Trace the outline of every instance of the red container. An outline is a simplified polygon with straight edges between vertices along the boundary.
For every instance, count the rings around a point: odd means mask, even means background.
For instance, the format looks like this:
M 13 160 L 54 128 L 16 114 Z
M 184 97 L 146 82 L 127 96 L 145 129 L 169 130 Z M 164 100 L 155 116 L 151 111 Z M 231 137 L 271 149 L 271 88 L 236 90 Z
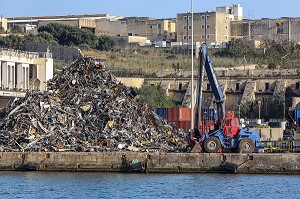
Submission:
M 179 109 L 180 108 L 168 108 L 168 109 L 167 113 L 168 112 L 167 116 L 168 118 L 167 120 L 169 123 L 173 121 L 178 121 Z
M 190 121 L 191 119 L 191 108 L 179 108 L 178 122 L 179 121 Z
M 185 131 L 189 131 L 191 128 L 191 122 L 189 121 L 173 121 L 169 122 L 170 125 L 174 125 L 177 130 L 180 129 L 184 129 Z

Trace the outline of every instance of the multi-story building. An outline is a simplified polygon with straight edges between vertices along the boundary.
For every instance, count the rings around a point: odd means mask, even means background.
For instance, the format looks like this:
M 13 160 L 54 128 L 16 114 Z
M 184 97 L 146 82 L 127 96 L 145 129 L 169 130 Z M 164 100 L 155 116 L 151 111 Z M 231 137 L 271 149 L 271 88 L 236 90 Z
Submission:
M 194 31 L 194 42 L 205 42 L 213 45 L 217 45 L 223 42 L 228 42 L 230 39 L 230 32 L 231 34 L 230 25 L 231 20 L 230 18 L 230 14 L 212 11 L 208 12 L 195 13 L 193 14 L 194 20 L 194 25 L 193 23 Z M 177 42 L 187 43 L 191 41 L 192 37 L 192 18 L 191 13 L 181 13 L 177 15 Z

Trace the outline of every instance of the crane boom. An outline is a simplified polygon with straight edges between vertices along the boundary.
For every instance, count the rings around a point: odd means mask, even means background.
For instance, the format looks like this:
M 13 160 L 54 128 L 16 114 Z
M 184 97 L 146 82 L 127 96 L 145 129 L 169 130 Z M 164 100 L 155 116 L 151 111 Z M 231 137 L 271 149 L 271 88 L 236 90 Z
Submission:
M 218 122 L 220 123 L 221 120 L 224 119 L 225 115 L 225 98 L 221 88 L 220 84 L 219 84 L 210 59 L 207 53 L 206 45 L 203 45 L 200 50 L 200 61 L 198 71 L 198 78 L 197 85 L 198 83 L 197 91 L 196 108 L 195 121 L 195 125 L 194 130 L 195 128 L 195 133 L 198 134 L 200 130 L 199 131 L 201 120 L 202 101 L 203 95 L 203 88 L 204 70 L 204 68 L 207 74 L 207 77 L 211 86 L 213 94 L 215 98 L 217 107 L 218 115 Z

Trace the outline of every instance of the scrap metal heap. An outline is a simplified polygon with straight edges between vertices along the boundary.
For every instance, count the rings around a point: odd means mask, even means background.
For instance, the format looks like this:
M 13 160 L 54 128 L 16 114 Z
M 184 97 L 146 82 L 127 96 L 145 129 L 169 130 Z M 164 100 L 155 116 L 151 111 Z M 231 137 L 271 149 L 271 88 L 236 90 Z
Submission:
M 126 87 L 115 78 L 105 67 L 101 61 L 91 58 L 84 58 L 76 61 L 68 67 L 64 68 L 62 72 L 47 83 L 48 90 L 43 92 L 37 91 L 31 91 L 27 93 L 25 98 L 15 99 L 7 108 L 5 115 L 1 124 L 0 137 L 0 151 L 117 151 L 121 150 L 142 151 L 158 150 L 173 151 L 179 151 L 183 150 L 186 137 L 184 133 L 178 132 L 173 129 L 166 122 L 160 118 L 145 104 L 139 102 L 133 88 Z

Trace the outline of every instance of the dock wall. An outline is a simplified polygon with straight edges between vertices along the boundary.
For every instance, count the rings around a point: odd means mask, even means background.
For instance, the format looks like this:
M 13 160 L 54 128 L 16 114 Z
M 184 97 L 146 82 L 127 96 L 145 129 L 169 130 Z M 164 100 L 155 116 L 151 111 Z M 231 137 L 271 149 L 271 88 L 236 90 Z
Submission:
M 8 171 L 21 170 L 48 171 L 88 171 L 111 172 L 128 172 L 137 171 L 151 173 L 170 173 L 215 172 L 246 173 L 266 173 L 289 174 L 300 174 L 300 153 L 294 153 L 260 154 L 233 154 L 183 153 L 140 153 L 128 152 L 124 153 L 120 152 L 86 153 L 64 152 L 59 153 L 35 152 L 2 152 L 0 155 L 0 170 L 10 170 Z

